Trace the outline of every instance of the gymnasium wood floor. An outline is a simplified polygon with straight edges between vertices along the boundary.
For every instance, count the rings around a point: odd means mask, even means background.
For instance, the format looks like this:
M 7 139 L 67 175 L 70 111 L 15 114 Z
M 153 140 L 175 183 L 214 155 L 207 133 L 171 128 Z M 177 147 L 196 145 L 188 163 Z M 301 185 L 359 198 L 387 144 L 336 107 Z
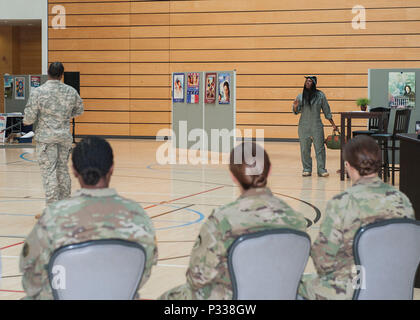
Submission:
M 157 236 L 159 256 L 158 264 L 154 267 L 151 277 L 140 293 L 142 299 L 154 299 L 167 290 L 184 282 L 191 248 L 203 222 L 214 208 L 232 201 L 239 196 L 239 189 L 233 185 L 229 175 L 227 165 L 159 165 L 156 161 L 156 150 L 163 143 L 150 140 L 109 140 L 114 150 L 115 168 L 111 184 L 122 196 L 135 200 L 143 206 L 155 225 Z M 29 233 L 36 221 L 33 217 L 44 210 L 44 197 L 39 170 L 34 154 L 35 148 L 0 148 L 0 252 L 2 260 L 2 278 L 0 286 L 0 299 L 19 299 L 24 296 L 18 264 L 19 256 L 25 236 Z M 339 151 L 327 150 L 327 168 L 330 173 L 328 178 L 311 177 L 301 178 L 301 169 L 299 144 L 290 142 L 266 142 L 264 146 L 268 152 L 272 163 L 272 172 L 268 183 L 273 192 L 294 208 L 304 214 L 310 225 L 307 231 L 313 241 L 318 232 L 327 201 L 333 196 L 351 185 L 350 181 L 341 182 L 336 172 L 339 167 Z M 313 265 L 310 259 L 305 272 L 313 272 Z M 78 189 L 77 181 L 72 177 L 72 190 Z M 415 289 L 415 300 L 420 299 L 420 289 Z M 317 214 L 316 208 L 320 211 L 321 215 Z

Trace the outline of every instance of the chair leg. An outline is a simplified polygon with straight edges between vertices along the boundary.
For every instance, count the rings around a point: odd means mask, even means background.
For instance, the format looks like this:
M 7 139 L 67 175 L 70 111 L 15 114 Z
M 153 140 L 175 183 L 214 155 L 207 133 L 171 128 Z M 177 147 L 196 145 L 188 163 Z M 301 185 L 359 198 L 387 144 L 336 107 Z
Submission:
M 388 149 L 388 141 L 386 140 L 384 140 L 384 175 L 384 182 L 388 182 L 389 172 L 389 166 Z
M 392 139 L 392 185 L 395 185 L 395 139 Z

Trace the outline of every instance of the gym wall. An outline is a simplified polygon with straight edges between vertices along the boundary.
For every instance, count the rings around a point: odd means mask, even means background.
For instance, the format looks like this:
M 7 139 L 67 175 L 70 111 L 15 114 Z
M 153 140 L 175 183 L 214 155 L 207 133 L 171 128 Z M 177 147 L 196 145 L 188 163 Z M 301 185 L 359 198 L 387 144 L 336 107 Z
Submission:
M 288 1 L 266 0 L 158 1 L 78 0 L 49 0 L 49 62 L 62 61 L 67 71 L 81 71 L 81 94 L 86 106 L 85 114 L 77 119 L 76 134 L 98 134 L 112 136 L 154 136 L 160 128 L 171 128 L 171 72 L 222 70 L 237 70 L 237 128 L 265 129 L 265 138 L 296 139 L 298 119 L 291 111 L 293 99 L 302 91 L 305 75 L 313 74 L 318 76 L 318 88 L 326 93 L 337 125 L 341 122 L 336 112 L 356 110 L 355 99 L 368 96 L 368 68 L 420 68 L 420 33 L 420 6 L 413 1 L 377 0 L 364 0 L 353 3 L 347 0 Z M 353 29 L 352 21 L 356 14 L 351 11 L 356 4 L 366 7 L 366 29 Z M 52 27 L 54 5 L 62 5 L 66 10 L 66 29 L 56 29 Z M 332 130 L 329 122 L 324 119 L 326 135 Z M 365 126 L 365 119 L 353 124 Z

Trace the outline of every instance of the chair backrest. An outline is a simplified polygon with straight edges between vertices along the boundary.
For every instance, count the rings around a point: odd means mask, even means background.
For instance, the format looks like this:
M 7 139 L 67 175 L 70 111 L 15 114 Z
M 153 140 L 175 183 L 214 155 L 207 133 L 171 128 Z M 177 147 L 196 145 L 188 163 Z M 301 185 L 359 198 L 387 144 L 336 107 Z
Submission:
M 61 300 L 129 300 L 134 298 L 143 275 L 146 259 L 146 254 L 144 249 L 140 244 L 120 239 L 108 239 L 104 240 L 94 240 L 70 245 L 59 248 L 54 252 L 50 260 L 48 270 L 49 279 L 54 298 Z
M 291 300 L 296 299 L 299 283 L 305 268 L 309 256 L 311 244 L 310 237 L 304 232 L 285 228 L 283 229 L 273 229 L 244 235 L 235 240 L 229 249 L 228 258 L 228 263 L 233 292 L 233 300 Z
M 414 281 L 416 272 L 420 259 L 420 222 L 418 221 L 405 218 L 395 219 L 384 220 L 361 227 L 357 232 L 354 239 L 353 248 L 353 252 L 356 266 L 359 272 L 356 281 L 354 281 L 355 288 L 353 299 L 362 300 L 385 300 L 394 299 L 403 300 L 412 299 L 413 295 Z
M 369 120 L 369 124 L 368 126 L 369 130 L 378 130 L 378 133 L 386 133 L 388 125 L 390 114 L 390 110 L 389 108 L 381 107 L 375 107 L 368 110 L 371 112 L 383 112 L 383 116 L 382 119 L 378 118 L 370 118 Z
M 410 117 L 411 115 L 411 109 L 405 108 L 403 109 L 397 109 L 395 114 L 394 127 L 393 132 L 394 138 L 396 134 L 403 133 L 408 133 Z

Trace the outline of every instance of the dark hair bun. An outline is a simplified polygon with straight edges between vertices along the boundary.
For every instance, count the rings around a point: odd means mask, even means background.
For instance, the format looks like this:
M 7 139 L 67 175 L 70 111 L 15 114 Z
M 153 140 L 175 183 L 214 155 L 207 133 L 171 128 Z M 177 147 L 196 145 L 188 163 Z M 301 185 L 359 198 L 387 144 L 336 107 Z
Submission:
M 373 138 L 366 135 L 358 135 L 350 140 L 344 147 L 343 158 L 354 168 L 359 172 L 360 176 L 364 176 L 379 172 L 381 168 L 382 163 L 381 156 L 381 150 L 377 142 Z
M 263 175 L 255 176 L 255 177 L 252 182 L 252 187 L 254 188 L 258 188 L 265 187 L 267 183 L 267 177 L 262 174 Z
M 99 181 L 102 176 L 102 174 L 100 170 L 96 168 L 95 168 L 90 167 L 85 169 L 80 173 L 84 182 L 88 185 L 96 185 Z
M 95 136 L 91 136 L 81 140 L 74 148 L 72 154 L 72 160 L 74 169 L 80 174 L 84 183 L 92 186 L 96 185 L 100 179 L 106 176 L 113 164 L 113 154 L 111 146 L 105 139 Z
M 366 160 L 362 160 L 360 163 L 359 168 L 357 168 L 360 175 L 363 176 L 364 176 L 379 172 L 379 170 L 381 166 L 381 161 L 376 160 L 372 159 L 368 159 Z

